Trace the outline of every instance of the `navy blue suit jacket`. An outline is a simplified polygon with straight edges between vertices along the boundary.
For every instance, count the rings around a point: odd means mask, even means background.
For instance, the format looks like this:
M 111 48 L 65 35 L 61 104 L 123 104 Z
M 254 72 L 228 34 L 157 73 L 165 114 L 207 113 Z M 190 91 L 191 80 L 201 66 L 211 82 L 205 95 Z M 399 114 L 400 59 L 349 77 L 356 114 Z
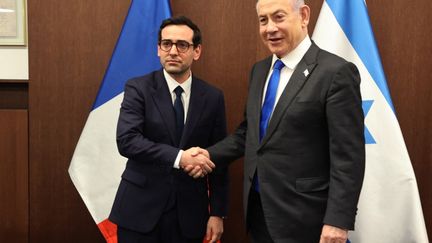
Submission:
M 174 204 L 177 208 L 180 227 L 184 235 L 191 238 L 201 237 L 205 235 L 207 222 L 209 215 L 222 216 L 227 215 L 227 197 L 228 177 L 226 169 L 218 169 L 205 178 L 193 179 L 181 170 L 173 168 L 173 164 L 180 149 L 186 149 L 194 146 L 207 147 L 226 137 L 226 126 L 224 97 L 221 91 L 194 77 L 192 80 L 190 102 L 187 114 L 187 118 L 180 144 L 176 144 L 175 133 L 175 114 L 173 108 L 172 99 L 162 69 L 143 76 L 129 80 L 126 85 L 117 128 L 117 143 L 120 154 L 128 159 L 109 219 L 115 223 L 125 228 L 136 231 L 146 233 L 152 230 L 162 214 L 168 208 L 167 204 Z

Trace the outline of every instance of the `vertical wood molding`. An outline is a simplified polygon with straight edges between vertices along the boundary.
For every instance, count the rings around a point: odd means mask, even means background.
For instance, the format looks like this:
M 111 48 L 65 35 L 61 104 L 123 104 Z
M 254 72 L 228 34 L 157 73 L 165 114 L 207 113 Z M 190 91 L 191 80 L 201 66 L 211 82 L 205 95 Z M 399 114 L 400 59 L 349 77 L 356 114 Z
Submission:
M 9 242 L 24 243 L 28 242 L 28 224 L 29 214 L 28 207 L 29 203 L 28 176 L 28 114 L 27 110 L 0 110 L 0 196 L 1 200 L 0 205 L 0 242 Z

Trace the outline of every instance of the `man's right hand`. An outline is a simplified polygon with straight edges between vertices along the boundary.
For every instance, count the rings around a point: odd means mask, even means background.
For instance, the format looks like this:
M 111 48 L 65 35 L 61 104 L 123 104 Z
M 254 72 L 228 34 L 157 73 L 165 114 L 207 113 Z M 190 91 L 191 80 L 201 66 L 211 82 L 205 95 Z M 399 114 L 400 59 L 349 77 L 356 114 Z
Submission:
M 212 171 L 215 167 L 214 163 L 209 159 L 209 153 L 205 150 L 198 147 L 194 147 L 187 150 L 183 152 L 181 158 L 179 166 L 187 173 L 191 176 L 195 178 L 203 177 Z

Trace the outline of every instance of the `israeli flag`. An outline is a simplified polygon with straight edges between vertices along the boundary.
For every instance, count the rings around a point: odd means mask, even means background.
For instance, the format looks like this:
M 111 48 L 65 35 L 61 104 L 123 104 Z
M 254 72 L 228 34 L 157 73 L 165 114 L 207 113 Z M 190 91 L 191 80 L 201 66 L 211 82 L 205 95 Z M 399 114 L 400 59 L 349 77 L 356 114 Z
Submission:
M 320 47 L 338 55 L 355 64 L 359 69 L 361 76 L 361 92 L 363 100 L 363 108 L 365 116 L 366 166 L 365 177 L 358 207 L 358 213 L 356 218 L 355 231 L 349 233 L 349 240 L 354 243 L 428 243 L 428 239 L 420 200 L 415 176 L 393 106 L 369 19 L 365 0 L 325 0 L 322 7 L 312 38 Z

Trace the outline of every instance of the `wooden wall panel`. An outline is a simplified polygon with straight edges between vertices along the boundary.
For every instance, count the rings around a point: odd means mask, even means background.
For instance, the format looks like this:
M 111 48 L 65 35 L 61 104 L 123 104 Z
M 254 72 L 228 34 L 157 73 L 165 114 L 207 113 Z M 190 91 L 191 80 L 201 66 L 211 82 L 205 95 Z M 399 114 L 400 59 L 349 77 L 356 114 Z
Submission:
M 29 100 L 30 106 L 30 242 L 103 242 L 103 239 L 79 195 L 73 185 L 67 172 L 74 149 L 94 100 L 131 1 L 105 0 L 79 1 L 45 0 L 43 1 L 28 1 L 29 22 L 30 60 Z
M 10 109 L 6 110 L 1 109 L 0 112 L 0 206 L 0 242 L 5 242 L 24 243 L 28 242 L 28 207 L 29 203 L 28 176 L 28 114 L 27 110 L 14 110 Z
M 0 80 L 0 109 L 27 109 L 28 107 L 28 84 L 26 83 L 20 83 L 4 82 L 4 80 Z

